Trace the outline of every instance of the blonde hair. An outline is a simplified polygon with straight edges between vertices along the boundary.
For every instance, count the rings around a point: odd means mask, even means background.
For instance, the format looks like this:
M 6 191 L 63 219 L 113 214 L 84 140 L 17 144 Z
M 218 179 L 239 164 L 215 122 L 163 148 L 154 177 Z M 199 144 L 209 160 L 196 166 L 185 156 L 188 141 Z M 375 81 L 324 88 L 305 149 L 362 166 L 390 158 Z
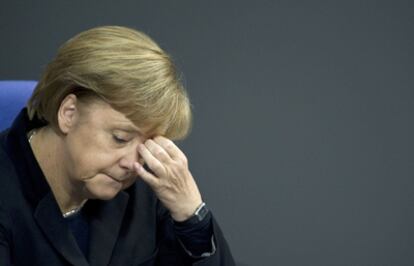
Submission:
M 49 123 L 53 128 L 57 129 L 57 112 L 63 99 L 70 93 L 77 95 L 79 99 L 86 99 L 90 96 L 96 96 L 107 102 L 116 110 L 124 114 L 136 125 L 149 127 L 152 134 L 161 134 L 172 139 L 183 139 L 190 131 L 192 114 L 189 99 L 170 56 L 165 52 L 149 37 L 143 33 L 130 28 L 115 26 L 104 26 L 95 28 L 82 32 L 69 40 L 59 48 L 57 55 L 48 65 L 32 95 L 27 105 L 29 118 L 32 119 L 36 117 Z

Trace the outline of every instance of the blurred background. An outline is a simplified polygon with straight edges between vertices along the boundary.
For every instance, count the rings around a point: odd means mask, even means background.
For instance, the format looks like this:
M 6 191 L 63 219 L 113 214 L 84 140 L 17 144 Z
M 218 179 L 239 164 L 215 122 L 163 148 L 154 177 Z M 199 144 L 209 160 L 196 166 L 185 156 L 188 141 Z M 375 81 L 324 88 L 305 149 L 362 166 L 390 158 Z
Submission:
M 189 138 L 179 144 L 190 159 L 190 166 L 204 197 L 220 224 L 239 265 L 247 266 L 276 265 L 414 265 L 414 28 L 414 3 L 410 1 L 196 1 L 106 1 L 6 1 L 2 0 L 0 10 L 0 79 L 37 79 L 60 45 L 78 32 L 100 25 L 122 25 L 145 31 L 173 56 L 183 74 L 186 86 L 192 100 L 195 119 L 192 133 Z

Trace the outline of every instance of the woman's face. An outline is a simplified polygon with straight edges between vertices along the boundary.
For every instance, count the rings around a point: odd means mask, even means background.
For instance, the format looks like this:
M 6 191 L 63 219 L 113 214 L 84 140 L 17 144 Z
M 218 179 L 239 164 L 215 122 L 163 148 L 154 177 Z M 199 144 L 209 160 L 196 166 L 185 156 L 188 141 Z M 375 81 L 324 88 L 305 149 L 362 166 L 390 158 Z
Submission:
M 138 145 L 146 140 L 143 132 L 138 128 L 123 114 L 115 110 L 108 104 L 102 101 L 98 100 L 92 103 L 80 103 L 74 95 L 72 99 L 65 98 L 59 111 L 58 117 L 59 121 L 59 125 L 64 134 L 63 138 L 63 157 L 65 161 L 63 165 L 64 170 L 72 187 L 80 191 L 84 197 L 101 199 L 105 200 L 113 198 L 120 191 L 128 187 L 134 183 L 137 175 L 133 173 L 133 163 L 137 161 L 142 162 L 137 151 Z

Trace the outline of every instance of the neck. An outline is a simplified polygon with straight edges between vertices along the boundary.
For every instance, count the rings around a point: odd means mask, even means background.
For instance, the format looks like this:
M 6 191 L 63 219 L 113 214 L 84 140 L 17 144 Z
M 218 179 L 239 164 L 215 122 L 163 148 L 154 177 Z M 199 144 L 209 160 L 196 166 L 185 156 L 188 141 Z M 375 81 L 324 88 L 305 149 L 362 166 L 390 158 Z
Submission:
M 76 185 L 71 180 L 68 173 L 66 173 L 65 168 L 62 162 L 65 162 L 62 136 L 60 136 L 50 127 L 47 126 L 36 130 L 35 134 L 31 136 L 30 144 L 36 159 L 47 181 L 58 204 L 60 209 L 63 214 L 80 207 L 88 200 L 80 193 L 82 190 L 80 185 Z

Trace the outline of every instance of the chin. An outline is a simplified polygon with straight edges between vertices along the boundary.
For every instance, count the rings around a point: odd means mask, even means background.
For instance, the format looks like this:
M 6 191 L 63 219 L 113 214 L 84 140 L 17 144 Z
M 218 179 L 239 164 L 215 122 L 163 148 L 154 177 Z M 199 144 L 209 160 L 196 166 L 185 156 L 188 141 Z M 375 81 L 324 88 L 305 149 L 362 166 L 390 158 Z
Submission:
M 93 186 L 95 187 L 87 188 L 90 198 L 104 200 L 110 200 L 114 198 L 121 190 L 123 188 L 117 188 L 109 186 L 97 186 L 99 187 Z
M 115 193 L 101 192 L 103 193 L 95 193 L 94 197 L 95 199 L 106 200 L 110 200 L 114 198 L 119 192 L 119 191 Z
M 86 182 L 84 187 L 87 192 L 89 198 L 104 200 L 110 200 L 114 198 L 123 188 L 124 184 L 115 180 L 111 177 L 105 174 L 98 174 Z

